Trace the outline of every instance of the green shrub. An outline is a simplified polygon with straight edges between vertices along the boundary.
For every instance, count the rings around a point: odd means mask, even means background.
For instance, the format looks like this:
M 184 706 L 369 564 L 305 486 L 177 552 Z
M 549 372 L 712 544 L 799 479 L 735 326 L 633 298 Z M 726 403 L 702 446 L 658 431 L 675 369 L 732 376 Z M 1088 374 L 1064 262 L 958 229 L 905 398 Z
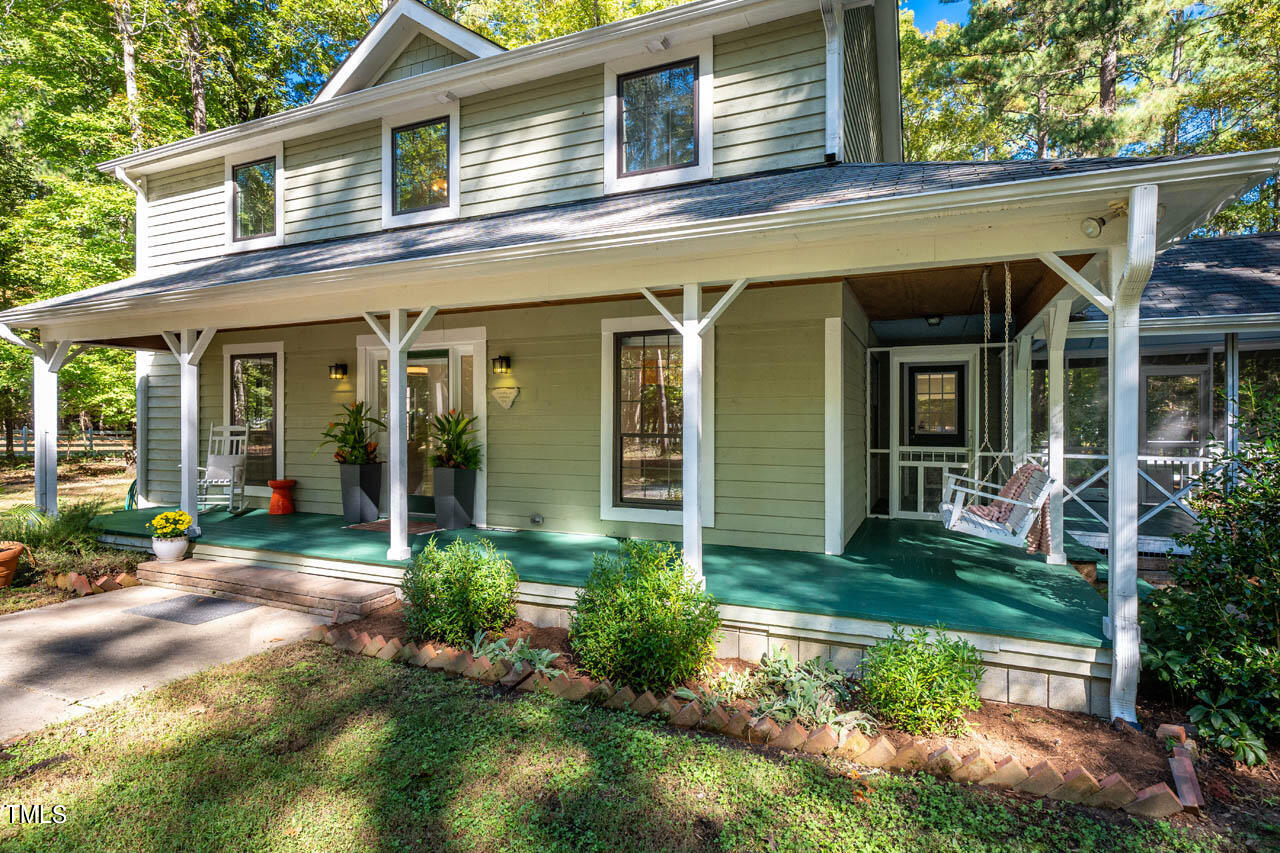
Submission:
M 925 629 L 916 629 L 908 636 L 900 626 L 894 625 L 891 635 L 865 651 L 862 664 L 861 690 L 863 699 L 882 721 L 913 734 L 943 732 L 958 733 L 967 730 L 965 712 L 979 708 L 978 686 L 984 671 L 981 655 L 973 645 L 961 638 L 952 638 L 939 631 L 933 638 Z
M 1280 399 L 1262 399 L 1248 385 L 1241 390 L 1241 448 L 1237 455 L 1224 457 L 1226 469 L 1204 476 L 1189 501 L 1201 516 L 1197 528 L 1179 539 L 1191 554 L 1173 561 L 1170 569 L 1176 585 L 1154 592 L 1142 605 L 1140 614 L 1144 644 L 1143 667 L 1151 677 L 1166 684 L 1174 698 L 1193 703 L 1189 715 L 1204 734 L 1204 740 L 1250 765 L 1266 762 L 1263 739 L 1280 737 Z
M 615 684 L 656 691 L 664 690 L 701 675 L 713 659 L 721 622 L 714 598 L 694 582 L 679 552 L 670 544 L 627 539 L 620 543 L 618 554 L 596 554 L 593 568 L 578 599 L 571 620 L 570 641 L 579 668 L 596 678 L 607 678 Z
M 435 639 L 460 648 L 466 648 L 478 631 L 498 631 L 515 617 L 515 601 L 518 577 L 510 561 L 498 553 L 489 540 L 468 541 L 456 540 L 443 549 L 438 549 L 434 537 L 405 572 L 402 582 L 404 598 L 404 618 L 407 630 L 414 639 Z
M 99 531 L 90 524 L 102 509 L 102 501 L 86 501 L 64 506 L 56 517 L 47 515 L 31 505 L 18 505 L 0 514 L 0 540 L 24 542 L 31 550 L 23 556 L 13 585 L 20 586 L 34 582 L 42 572 L 76 571 L 88 574 L 116 573 L 135 568 L 138 561 L 128 553 L 104 546 L 97 541 Z
M 856 727 L 868 732 L 874 730 L 874 721 L 856 711 L 848 711 L 841 707 L 850 701 L 851 693 L 848 678 L 831 663 L 816 657 L 804 662 L 794 661 L 784 647 L 762 657 L 760 670 L 755 673 L 759 699 L 757 714 L 771 717 L 782 725 L 794 721 L 807 728 L 830 724 L 841 728 Z

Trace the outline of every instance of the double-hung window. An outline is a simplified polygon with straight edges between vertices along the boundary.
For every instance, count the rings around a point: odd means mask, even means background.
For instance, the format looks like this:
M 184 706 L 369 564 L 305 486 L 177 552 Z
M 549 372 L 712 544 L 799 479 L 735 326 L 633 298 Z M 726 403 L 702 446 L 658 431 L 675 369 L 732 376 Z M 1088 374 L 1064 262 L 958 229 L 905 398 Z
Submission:
M 388 117 L 383 120 L 382 214 L 384 228 L 433 222 L 455 217 L 459 214 L 458 111 L 456 102 L 442 115 L 415 115 Z
M 609 62 L 605 67 L 605 192 L 617 192 L 712 178 L 711 123 L 713 91 L 711 67 L 713 58 L 709 40 L 670 48 L 671 58 L 663 63 L 650 54 Z
M 254 249 L 281 245 L 283 232 L 283 170 L 282 145 L 242 153 L 226 158 L 224 178 L 227 214 L 227 245 L 232 250 Z

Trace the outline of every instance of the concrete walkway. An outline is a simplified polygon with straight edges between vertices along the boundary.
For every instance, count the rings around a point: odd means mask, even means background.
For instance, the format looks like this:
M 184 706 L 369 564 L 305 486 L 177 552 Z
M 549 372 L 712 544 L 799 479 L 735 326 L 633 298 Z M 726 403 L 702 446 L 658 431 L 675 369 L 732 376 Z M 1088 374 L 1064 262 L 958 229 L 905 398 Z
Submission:
M 19 735 L 87 712 L 133 694 L 300 638 L 310 627 L 327 621 L 319 616 L 261 606 L 194 625 L 131 614 L 123 611 L 185 595 L 171 589 L 140 586 L 0 616 L 0 734 L 0 744 Z

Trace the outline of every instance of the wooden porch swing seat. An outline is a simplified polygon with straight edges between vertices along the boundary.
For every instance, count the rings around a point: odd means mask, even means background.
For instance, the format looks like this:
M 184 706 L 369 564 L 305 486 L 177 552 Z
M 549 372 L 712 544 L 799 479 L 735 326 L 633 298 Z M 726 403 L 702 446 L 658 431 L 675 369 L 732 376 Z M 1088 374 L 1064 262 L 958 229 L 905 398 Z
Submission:
M 211 426 L 205 466 L 197 467 L 197 512 L 202 513 L 217 509 L 224 509 L 232 513 L 238 513 L 247 508 L 245 496 L 245 472 L 247 461 L 247 426 Z
M 1035 463 L 1027 462 L 1018 468 L 1005 484 L 983 482 L 972 478 L 951 474 L 945 480 L 940 513 L 947 529 L 1015 546 L 1025 546 L 1033 525 L 1037 523 L 1055 484 L 1046 471 Z M 975 503 L 983 498 L 989 502 L 983 504 Z

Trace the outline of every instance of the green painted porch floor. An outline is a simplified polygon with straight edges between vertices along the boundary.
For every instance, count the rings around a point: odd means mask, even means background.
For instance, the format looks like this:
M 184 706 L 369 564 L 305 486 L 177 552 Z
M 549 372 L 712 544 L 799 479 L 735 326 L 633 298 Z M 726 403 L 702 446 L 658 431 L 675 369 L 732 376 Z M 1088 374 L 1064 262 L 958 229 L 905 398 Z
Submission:
M 1091 647 L 1108 645 L 1101 631 L 1106 601 L 1069 566 L 1053 566 L 1016 548 L 946 531 L 937 522 L 875 519 L 865 520 L 841 556 L 707 544 L 704 548 L 704 568 L 708 589 L 724 604 L 947 628 Z M 399 565 L 385 559 L 387 534 L 345 529 L 336 516 L 304 513 L 274 517 L 259 509 L 237 519 L 219 511 L 201 516 L 202 543 L 373 564 Z M 514 564 L 522 580 L 580 587 L 590 570 L 594 553 L 616 549 L 613 538 L 533 531 L 469 530 L 420 535 L 411 540 L 416 553 L 435 534 L 443 544 L 456 536 L 490 539 Z M 166 508 L 112 512 L 94 521 L 105 532 L 129 536 L 147 536 L 146 521 Z M 1067 552 L 1072 559 L 1101 559 L 1097 552 L 1072 541 Z

